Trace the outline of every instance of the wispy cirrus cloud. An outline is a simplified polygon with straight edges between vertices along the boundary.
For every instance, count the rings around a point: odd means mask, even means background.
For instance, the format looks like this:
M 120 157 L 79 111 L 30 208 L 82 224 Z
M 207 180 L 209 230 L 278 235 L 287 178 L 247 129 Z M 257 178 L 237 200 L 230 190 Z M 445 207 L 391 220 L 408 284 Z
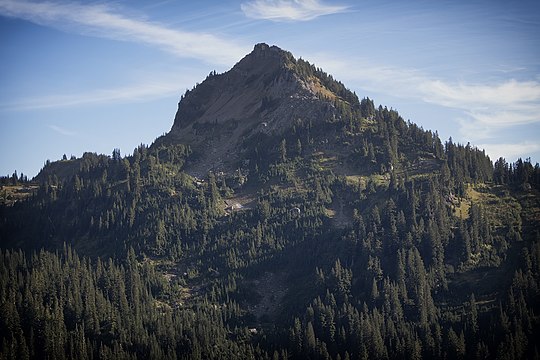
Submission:
M 426 79 L 419 86 L 420 94 L 425 101 L 435 104 L 462 111 L 465 116 L 459 119 L 460 133 L 465 137 L 471 138 L 475 141 L 488 139 L 501 130 L 508 130 L 516 126 L 540 123 L 540 81 L 518 81 L 514 79 L 505 79 L 495 83 L 484 84 L 470 83 L 450 83 L 439 80 Z
M 122 14 L 118 8 L 114 8 L 110 5 L 100 4 L 85 5 L 77 2 L 34 2 L 23 0 L 0 0 L 0 15 L 24 20 L 44 26 L 61 29 L 68 32 L 142 44 L 170 53 L 179 58 L 192 58 L 208 63 L 229 66 L 233 64 L 249 50 L 230 40 L 213 35 L 200 32 L 190 32 L 168 27 L 159 23 Z M 105 89 L 94 89 L 73 93 L 63 93 L 24 98 L 14 101 L 0 103 L 0 110 L 14 111 L 58 108 L 94 104 L 145 101 L 173 94 L 184 88 L 189 88 L 198 80 L 185 74 L 180 78 L 165 77 L 161 75 L 156 79 L 156 74 L 146 74 L 144 78 L 151 79 L 139 83 Z
M 73 131 L 59 126 L 50 124 L 50 125 L 47 126 L 54 131 L 62 135 L 71 137 L 76 135 L 76 132 Z
M 274 21 L 307 21 L 312 20 L 321 16 L 345 12 L 349 7 L 341 5 L 327 5 L 319 0 L 253 0 L 241 4 L 241 9 L 247 17 L 257 19 L 262 19 Z
M 452 84 L 439 80 L 434 80 L 424 81 L 424 86 L 421 90 L 428 95 L 427 100 L 449 106 L 475 105 L 480 104 L 485 106 L 492 105 L 511 106 L 517 104 L 523 105 L 540 100 L 540 84 L 535 81 L 518 81 L 514 79 L 507 80 L 493 84 L 470 84 L 464 83 Z
M 43 96 L 25 98 L 17 102 L 9 103 L 0 103 L 0 110 L 7 111 L 26 111 L 70 107 L 86 105 L 116 103 L 123 103 L 149 101 L 165 96 L 178 95 L 179 89 L 191 87 L 192 83 L 178 81 L 172 80 L 166 81 L 145 82 L 128 86 L 113 88 L 84 91 L 79 93 L 47 95 Z
M 488 139 L 497 131 L 509 129 L 515 126 L 540 123 L 540 80 L 520 81 L 510 78 L 503 78 L 496 82 L 483 83 L 475 82 L 454 82 L 436 78 L 416 70 L 389 66 L 374 65 L 366 61 L 359 60 L 355 62 L 330 59 L 323 55 L 311 57 L 320 60 L 319 65 L 337 77 L 364 89 L 396 97 L 434 104 L 459 111 L 463 115 L 455 120 L 460 128 L 460 132 L 465 135 L 473 141 Z
M 509 161 L 514 161 L 520 158 L 525 158 L 529 156 L 535 152 L 540 151 L 540 143 L 536 142 L 528 141 L 516 143 L 493 143 L 479 144 L 478 147 L 482 149 L 485 149 L 487 153 L 491 155 L 493 161 L 501 157 L 505 158 Z
M 86 5 L 74 2 L 32 2 L 24 0 L 0 0 L 0 15 L 26 20 L 37 24 L 100 37 L 140 43 L 158 48 L 181 58 L 195 58 L 206 62 L 227 65 L 233 64 L 249 49 L 240 45 L 233 41 L 206 33 L 185 31 L 168 27 L 164 25 L 141 18 L 134 18 L 120 13 L 110 6 L 103 4 Z

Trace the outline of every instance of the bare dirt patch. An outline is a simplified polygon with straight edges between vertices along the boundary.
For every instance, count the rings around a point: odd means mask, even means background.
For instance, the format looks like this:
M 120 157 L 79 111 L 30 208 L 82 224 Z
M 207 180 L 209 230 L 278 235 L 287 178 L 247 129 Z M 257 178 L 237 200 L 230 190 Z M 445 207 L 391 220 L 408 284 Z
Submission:
M 235 210 L 252 209 L 255 205 L 255 198 L 254 194 L 245 193 L 241 193 L 233 196 L 224 200 L 225 210 Z

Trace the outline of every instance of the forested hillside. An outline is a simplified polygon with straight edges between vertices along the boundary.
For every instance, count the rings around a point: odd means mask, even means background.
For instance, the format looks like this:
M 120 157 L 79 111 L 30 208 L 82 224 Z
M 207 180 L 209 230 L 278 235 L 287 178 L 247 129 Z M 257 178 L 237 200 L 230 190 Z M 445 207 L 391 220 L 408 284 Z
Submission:
M 0 265 L 0 358 L 303 359 L 361 359 L 444 358 L 513 359 L 538 358 L 540 275 L 540 167 L 520 159 L 513 164 L 499 158 L 494 164 L 481 149 L 440 139 L 437 134 L 402 119 L 397 111 L 361 99 L 322 70 L 279 49 L 268 58 L 266 46 L 258 45 L 254 55 L 230 70 L 246 81 L 255 74 L 267 80 L 266 86 L 294 84 L 284 100 L 272 91 L 262 91 L 256 118 L 237 119 L 241 132 L 228 127 L 233 119 L 204 122 L 215 114 L 212 104 L 201 106 L 226 79 L 229 87 L 233 74 L 212 74 L 203 83 L 182 97 L 173 130 L 150 146 L 142 145 L 125 157 L 116 148 L 110 156 L 87 153 L 80 157 L 48 163 L 34 181 L 16 176 L 2 179 L 0 215 L 1 260 Z M 273 124 L 280 101 L 289 101 L 294 94 L 302 94 L 315 110 Z M 278 62 L 269 74 L 249 70 L 262 58 Z M 235 153 L 229 156 L 211 152 L 212 148 Z

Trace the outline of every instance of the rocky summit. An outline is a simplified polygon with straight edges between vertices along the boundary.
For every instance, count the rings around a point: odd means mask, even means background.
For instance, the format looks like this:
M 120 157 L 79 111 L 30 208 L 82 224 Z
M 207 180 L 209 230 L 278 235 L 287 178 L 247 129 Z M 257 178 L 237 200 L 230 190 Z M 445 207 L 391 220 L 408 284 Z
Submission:
M 187 92 L 181 98 L 171 131 L 165 137 L 158 139 L 157 144 L 168 143 L 181 143 L 189 145 L 199 156 L 197 165 L 191 167 L 193 172 L 204 173 L 211 169 L 228 169 L 234 166 L 243 150 L 242 145 L 243 141 L 258 133 L 279 134 L 291 128 L 295 120 L 302 119 L 315 123 L 330 118 L 336 117 L 336 109 L 333 102 L 340 95 L 325 86 L 324 79 L 319 78 L 316 73 L 302 71 L 303 67 L 313 67 L 304 61 L 295 59 L 292 54 L 277 47 L 262 43 L 256 45 L 251 53 L 247 55 L 230 70 L 222 74 L 210 73 L 203 82 Z

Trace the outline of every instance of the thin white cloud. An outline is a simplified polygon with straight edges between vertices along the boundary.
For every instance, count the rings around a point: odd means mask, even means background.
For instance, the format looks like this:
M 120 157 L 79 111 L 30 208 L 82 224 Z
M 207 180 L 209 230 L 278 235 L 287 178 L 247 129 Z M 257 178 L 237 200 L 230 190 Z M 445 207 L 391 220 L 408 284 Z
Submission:
M 136 42 L 153 46 L 182 58 L 195 58 L 210 63 L 226 65 L 234 64 L 240 57 L 246 53 L 249 49 L 229 40 L 205 33 L 184 31 L 167 27 L 161 24 L 143 19 L 132 18 L 117 12 L 109 6 L 103 5 L 85 5 L 73 2 L 62 3 L 58 2 L 31 2 L 23 0 L 0 0 L 0 15 L 23 19 L 41 25 L 65 29 L 69 31 L 118 40 Z
M 254 0 L 241 4 L 241 9 L 247 17 L 255 19 L 262 19 L 274 21 L 309 21 L 321 16 L 341 13 L 347 10 L 348 6 L 336 5 L 327 5 L 318 0 Z
M 506 80 L 496 84 L 469 84 L 463 83 L 453 84 L 438 80 L 432 80 L 426 79 L 422 81 L 420 89 L 424 94 L 426 101 L 431 102 L 449 107 L 473 109 L 478 108 L 507 107 L 523 109 L 529 107 L 531 103 L 540 102 L 540 83 L 533 81 L 520 82 L 513 79 Z
M 434 78 L 415 70 L 387 66 L 373 65 L 366 61 L 346 61 L 330 59 L 324 56 L 313 56 L 321 61 L 317 64 L 338 78 L 345 79 L 349 83 L 370 91 L 387 94 L 394 97 L 429 103 L 457 110 L 462 113 L 462 117 L 456 120 L 461 127 L 460 131 L 473 141 L 490 138 L 497 131 L 519 125 L 535 124 L 540 123 L 540 79 L 528 81 L 520 81 L 513 79 L 503 79 L 496 83 L 483 84 L 462 82 L 456 83 Z
M 49 128 L 58 133 L 65 136 L 75 136 L 76 134 L 76 132 L 60 127 L 56 125 L 48 125 Z
M 178 95 L 179 89 L 191 87 L 192 83 L 170 80 L 172 81 L 154 82 L 146 82 L 129 86 L 107 89 L 101 89 L 72 94 L 60 94 L 29 98 L 24 99 L 16 103 L 8 103 L 0 104 L 0 110 L 7 111 L 24 111 L 46 109 L 61 108 L 85 105 L 116 103 L 127 103 L 134 102 L 149 101 L 166 96 L 174 95 Z
M 534 153 L 540 151 L 540 143 L 536 142 L 527 141 L 519 143 L 493 143 L 479 144 L 478 147 L 485 150 L 491 156 L 493 161 L 494 161 L 501 157 L 505 158 L 508 161 L 512 162 L 520 158 L 524 159 Z
M 31 2 L 23 0 L 0 0 L 0 15 L 21 19 L 41 25 L 76 33 L 123 41 L 141 43 L 170 53 L 180 58 L 194 58 L 209 63 L 230 66 L 250 50 L 240 46 L 234 42 L 213 35 L 197 32 L 188 32 L 167 27 L 161 24 L 142 19 L 129 17 L 106 5 L 85 5 L 73 2 Z M 0 103 L 0 110 L 29 110 L 57 108 L 91 104 L 121 102 L 146 101 L 173 94 L 185 88 L 191 88 L 197 79 L 188 78 L 184 75 L 179 79 L 168 78 L 156 81 L 148 81 L 126 86 L 108 89 L 98 89 L 77 93 L 48 95 L 22 99 L 18 102 Z

